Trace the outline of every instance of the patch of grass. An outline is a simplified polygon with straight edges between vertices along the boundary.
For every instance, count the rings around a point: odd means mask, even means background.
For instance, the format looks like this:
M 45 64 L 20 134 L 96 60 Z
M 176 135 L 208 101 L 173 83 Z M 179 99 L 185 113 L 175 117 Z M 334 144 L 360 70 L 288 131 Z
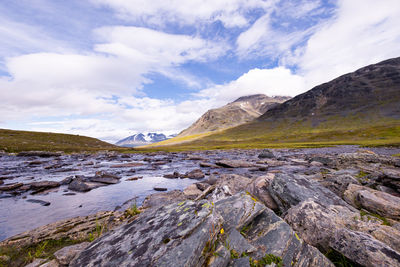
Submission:
M 373 218 L 370 217 L 374 217 L 382 221 L 382 225 L 391 226 L 390 222 L 384 217 L 378 214 L 365 211 L 366 210 L 360 210 L 360 215 L 362 219 L 365 215 L 366 216 L 368 221 L 369 221 Z
M 361 170 L 362 171 L 358 171 L 360 172 L 354 177 L 358 178 L 362 178 L 370 174 L 366 172 L 365 172 Z
M 380 117 L 374 118 L 359 114 L 351 116 L 343 117 L 336 116 L 328 119 L 316 126 L 313 125 L 311 120 L 295 121 L 286 120 L 274 121 L 257 121 L 245 124 L 216 133 L 211 134 L 185 143 L 147 148 L 137 148 L 136 151 L 148 152 L 151 151 L 185 151 L 221 149 L 230 149 L 275 148 L 299 148 L 322 147 L 342 145 L 358 145 L 366 147 L 383 146 L 400 146 L 400 120 Z
M 135 201 L 131 207 L 126 210 L 125 211 L 125 216 L 128 217 L 132 217 L 141 213 L 141 212 L 138 207 L 136 201 L 135 199 Z
M 391 155 L 394 157 L 400 157 L 400 153 L 398 154 Z
M 269 265 L 273 263 L 278 267 L 283 267 L 283 263 L 282 258 L 273 254 L 266 254 L 265 256 L 258 260 L 255 260 L 250 257 L 249 260 L 250 266 L 253 267 L 262 267 L 266 265 Z
M 45 240 L 37 244 L 20 248 L 14 247 L 15 246 L 0 247 L 0 255 L 9 256 L 10 260 L 6 262 L 0 260 L 0 266 L 13 267 L 25 266 L 34 260 L 34 258 L 41 258 L 49 260 L 54 259 L 54 253 L 63 247 L 72 245 L 80 243 L 87 240 L 74 240 L 66 238 L 58 240 Z

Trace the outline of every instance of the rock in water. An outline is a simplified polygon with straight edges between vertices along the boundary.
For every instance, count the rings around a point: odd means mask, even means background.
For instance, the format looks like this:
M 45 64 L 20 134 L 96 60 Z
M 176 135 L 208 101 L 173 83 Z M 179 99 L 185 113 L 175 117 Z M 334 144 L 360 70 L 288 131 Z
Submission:
M 52 203 L 46 201 L 34 199 L 28 199 L 27 202 L 36 203 L 41 204 L 43 206 L 48 206 Z

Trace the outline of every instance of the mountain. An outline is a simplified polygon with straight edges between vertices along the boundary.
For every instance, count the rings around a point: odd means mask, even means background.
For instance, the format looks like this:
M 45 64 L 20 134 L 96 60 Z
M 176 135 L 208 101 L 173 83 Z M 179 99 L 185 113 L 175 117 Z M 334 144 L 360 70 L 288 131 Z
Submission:
M 255 95 L 243 96 L 231 103 L 219 108 L 209 110 L 204 114 L 193 124 L 188 128 L 182 131 L 177 137 L 181 137 L 215 131 L 236 126 L 253 120 L 261 115 L 271 108 L 291 98 L 289 97 L 279 96 L 271 97 L 261 94 L 257 94 Z
M 173 149 L 185 150 L 223 148 L 293 147 L 310 147 L 344 144 L 373 145 L 400 145 L 400 58 L 394 58 L 370 65 L 353 72 L 343 75 L 329 82 L 322 84 L 279 105 L 275 104 L 259 117 L 253 121 L 187 142 L 175 145 Z
M 327 83 L 322 84 L 278 106 L 273 107 L 259 118 L 262 121 L 274 121 L 284 119 L 299 120 L 311 118 L 315 125 L 326 120 L 333 116 L 346 117 L 357 114 L 364 116 L 368 114 L 374 117 L 380 116 L 385 117 L 400 118 L 400 58 L 395 58 L 362 68 L 354 72 L 339 77 Z
M 174 135 L 170 136 L 167 137 L 167 136 L 161 133 L 160 134 L 156 133 L 147 133 L 146 135 L 142 133 L 138 133 L 140 134 L 135 134 L 126 138 L 123 139 L 117 142 L 116 145 L 126 147 L 133 147 L 146 145 L 154 143 L 163 141 L 168 139 L 174 137 Z

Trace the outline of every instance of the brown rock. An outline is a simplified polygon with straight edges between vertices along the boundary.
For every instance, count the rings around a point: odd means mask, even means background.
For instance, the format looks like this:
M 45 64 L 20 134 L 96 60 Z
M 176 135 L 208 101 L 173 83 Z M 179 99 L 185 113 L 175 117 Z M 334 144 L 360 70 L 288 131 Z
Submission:
M 195 199 L 200 195 L 202 194 L 202 191 L 198 189 L 197 185 L 196 184 L 192 184 L 185 188 L 183 192 L 185 196 L 189 199 Z
M 400 198 L 394 196 L 389 194 L 366 187 L 353 184 L 350 184 L 344 194 L 344 199 L 350 204 L 354 206 L 360 206 L 371 212 L 378 214 L 382 216 L 400 220 Z
M 24 183 L 14 183 L 10 184 L 6 184 L 2 186 L 0 186 L 0 191 L 10 191 L 18 188 L 24 185 L 22 184 Z
M 258 177 L 252 182 L 248 185 L 246 190 L 261 201 L 264 204 L 269 208 L 273 210 L 278 210 L 278 207 L 275 201 L 272 197 L 268 189 L 270 183 L 273 179 L 275 175 L 271 173 L 267 174 L 268 175 Z

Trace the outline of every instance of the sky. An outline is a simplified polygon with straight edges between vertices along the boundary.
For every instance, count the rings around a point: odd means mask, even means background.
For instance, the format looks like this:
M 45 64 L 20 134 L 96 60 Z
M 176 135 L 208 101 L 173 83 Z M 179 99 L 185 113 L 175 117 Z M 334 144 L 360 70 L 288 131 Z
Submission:
M 295 96 L 341 75 L 386 59 L 400 56 L 400 0 L 394 0 L 151 0 L 1 0 L 0 6 L 0 128 L 67 133 L 91 136 L 112 143 L 130 135 L 141 132 L 178 133 L 189 126 L 209 109 L 222 106 L 242 96 L 261 93 L 271 96 Z

